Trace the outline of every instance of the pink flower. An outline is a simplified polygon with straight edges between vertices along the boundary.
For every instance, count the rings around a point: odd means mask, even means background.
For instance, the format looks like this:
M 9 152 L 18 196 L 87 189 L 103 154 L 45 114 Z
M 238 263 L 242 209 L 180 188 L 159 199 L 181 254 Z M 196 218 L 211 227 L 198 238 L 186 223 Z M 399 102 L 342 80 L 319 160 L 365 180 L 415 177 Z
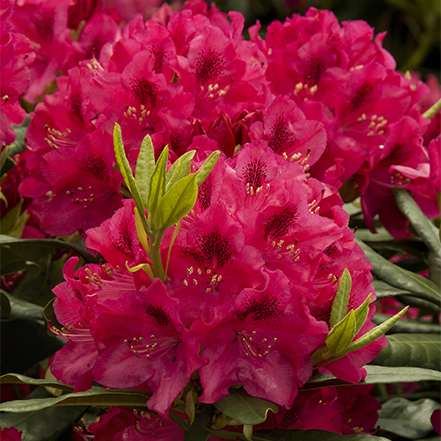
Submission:
M 55 79 L 56 74 L 59 70 L 66 72 L 70 67 L 74 67 L 78 60 L 77 52 L 79 48 L 78 44 L 68 39 L 69 30 L 67 26 L 67 12 L 70 1 L 66 0 L 61 1 L 55 0 L 27 0 L 15 5 L 14 11 L 10 19 L 17 31 L 22 33 L 33 42 L 37 56 L 31 66 L 31 84 L 24 97 L 28 102 L 35 102 L 38 96 L 43 93 L 46 86 Z
M 100 416 L 98 420 L 86 427 L 88 433 L 92 434 L 94 440 L 99 441 L 105 441 L 109 440 L 116 441 L 122 441 L 128 439 L 135 441 L 151 441 L 159 439 L 166 441 L 183 441 L 185 433 L 176 423 L 170 420 L 166 420 L 159 416 L 143 411 L 121 407 L 113 407 L 111 406 L 106 414 Z M 75 432 L 82 436 L 87 436 L 81 426 L 75 426 Z
M 154 394 L 148 401 L 148 407 L 165 418 L 173 401 L 190 380 L 192 374 L 204 364 L 204 360 L 198 355 L 199 345 L 197 341 L 182 324 L 178 314 L 178 301 L 168 297 L 165 286 L 160 280 L 156 280 L 149 288 L 142 288 L 138 291 L 122 291 L 117 298 L 100 300 L 94 309 L 96 317 L 94 321 L 94 330 L 96 337 L 106 347 L 99 354 L 93 370 L 94 379 L 107 387 L 126 388 L 134 388 L 146 385 Z
M 204 348 L 202 355 L 208 358 L 209 363 L 199 371 L 204 392 L 200 399 L 203 402 L 212 403 L 228 394 L 228 388 L 240 382 L 250 395 L 267 399 L 288 408 L 297 394 L 297 386 L 304 384 L 311 374 L 311 361 L 308 356 L 322 340 L 327 328 L 313 318 L 299 301 L 290 293 L 288 280 L 281 271 L 263 273 L 267 282 L 259 289 L 243 289 L 233 301 L 214 309 L 213 321 L 206 323 L 201 319 L 197 319 L 190 330 L 200 333 L 201 343 Z
M 40 168 L 46 186 L 51 190 L 51 194 L 44 194 L 33 200 L 33 206 L 38 209 L 40 218 L 40 225 L 43 231 L 53 235 L 68 235 L 78 230 L 84 230 L 98 225 L 111 216 L 115 209 L 120 206 L 122 197 L 119 192 L 119 188 L 123 179 L 121 174 L 113 170 L 115 162 L 111 135 L 100 129 L 83 138 L 74 148 L 53 150 L 44 155 Z M 22 195 L 27 195 L 26 182 L 22 185 L 26 190 L 21 189 Z M 57 222 L 53 221 L 56 213 Z

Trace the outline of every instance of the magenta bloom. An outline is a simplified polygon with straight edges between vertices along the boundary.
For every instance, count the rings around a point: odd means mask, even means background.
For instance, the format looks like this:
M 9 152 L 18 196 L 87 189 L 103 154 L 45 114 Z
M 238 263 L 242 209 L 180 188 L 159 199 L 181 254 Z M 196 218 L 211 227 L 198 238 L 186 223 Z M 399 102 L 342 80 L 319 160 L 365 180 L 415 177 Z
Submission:
M 54 150 L 45 154 L 40 169 L 47 186 L 51 189 L 51 194 L 45 194 L 34 199 L 33 204 L 39 211 L 41 229 L 51 235 L 69 235 L 78 230 L 84 230 L 98 225 L 112 215 L 115 209 L 120 207 L 122 198 L 119 192 L 119 188 L 123 179 L 121 174 L 113 169 L 115 162 L 111 135 L 102 130 L 97 130 L 82 139 L 75 148 Z M 32 192 L 32 187 L 23 182 L 21 191 L 24 196 Z
M 123 441 L 129 439 L 135 441 L 153 441 L 159 439 L 165 441 L 183 441 L 186 432 L 174 422 L 153 414 L 135 409 L 130 409 L 123 407 L 116 407 L 110 406 L 108 412 L 100 416 L 98 420 L 87 427 L 87 435 L 82 427 L 76 426 L 74 429 L 77 434 L 81 436 L 92 437 L 97 441 Z
M 262 289 L 245 289 L 239 293 L 234 301 L 214 309 L 214 318 L 209 324 L 200 319 L 196 320 L 191 329 L 200 334 L 201 343 L 204 348 L 202 355 L 208 358 L 209 364 L 200 370 L 201 380 L 204 392 L 200 399 L 204 402 L 212 403 L 228 394 L 228 388 L 240 382 L 250 395 L 267 399 L 288 408 L 297 394 L 298 385 L 304 384 L 312 373 L 311 360 L 308 356 L 322 340 L 327 331 L 325 325 L 316 321 L 302 304 L 290 293 L 288 280 L 280 271 L 264 273 L 266 282 Z
M 138 291 L 121 292 L 116 299 L 104 299 L 97 304 L 94 310 L 96 317 L 94 321 L 94 330 L 97 339 L 102 341 L 105 348 L 99 354 L 93 370 L 94 379 L 106 387 L 131 388 L 146 386 L 154 393 L 148 401 L 148 407 L 165 418 L 173 401 L 186 385 L 195 371 L 205 364 L 203 359 L 198 355 L 199 345 L 197 341 L 182 324 L 178 314 L 178 301 L 168 297 L 165 286 L 157 279 L 148 289 L 142 288 Z

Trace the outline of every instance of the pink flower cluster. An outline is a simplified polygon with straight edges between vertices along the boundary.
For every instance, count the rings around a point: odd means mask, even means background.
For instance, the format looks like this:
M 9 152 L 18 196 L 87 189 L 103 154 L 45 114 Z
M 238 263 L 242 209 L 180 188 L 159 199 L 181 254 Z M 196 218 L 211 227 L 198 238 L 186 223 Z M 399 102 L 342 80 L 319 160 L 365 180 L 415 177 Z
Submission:
M 408 187 L 429 217 L 438 215 L 435 192 L 441 186 L 436 178 L 440 152 L 439 141 L 439 117 L 422 139 L 430 120 L 421 117 L 429 102 L 429 88 L 419 80 L 407 77 L 396 71 L 393 57 L 381 47 L 384 33 L 373 38 L 373 29 L 361 21 L 339 23 L 331 12 L 310 9 L 304 17 L 295 15 L 284 23 L 274 22 L 268 28 L 266 41 L 258 37 L 258 24 L 250 29 L 251 41 L 243 40 L 242 33 L 244 20 L 241 14 L 231 11 L 228 17 L 203 1 L 193 0 L 185 4 L 182 12 L 175 12 L 166 4 L 145 24 L 140 14 L 120 28 L 117 17 L 107 10 L 100 10 L 87 21 L 77 44 L 83 44 L 79 57 L 67 56 L 69 51 L 62 46 L 70 65 L 55 67 L 64 71 L 74 65 L 65 75 L 57 79 L 58 90 L 36 107 L 27 136 L 32 154 L 27 163 L 30 175 L 20 187 L 21 195 L 31 198 L 41 218 L 42 229 L 51 235 L 66 235 L 98 225 L 121 204 L 120 183 L 106 148 L 115 122 L 121 125 L 128 158 L 134 168 L 142 138 L 150 133 L 158 154 L 167 143 L 174 159 L 190 149 L 222 150 L 228 157 L 233 156 L 237 146 L 260 140 L 267 142 L 274 152 L 287 160 L 300 163 L 306 171 L 330 187 L 339 188 L 345 180 L 342 192 L 360 194 L 366 222 L 373 230 L 373 217 L 377 214 L 394 236 L 408 235 L 407 221 L 397 209 L 390 188 Z M 51 60 L 63 61 L 54 48 L 49 48 Z
M 286 160 L 271 149 L 266 141 L 253 141 L 231 159 L 220 157 L 213 171 L 200 187 L 197 201 L 192 212 L 182 220 L 179 233 L 171 249 L 166 282 L 156 279 L 152 282 L 145 272 L 129 270 L 150 260 L 136 233 L 133 200 L 125 200 L 122 208 L 100 226 L 87 231 L 86 246 L 103 254 L 107 264 L 89 264 L 75 271 L 78 258 L 70 258 L 64 270 L 66 282 L 56 287 L 54 309 L 63 329 L 52 328 L 67 343 L 55 356 L 51 369 L 59 381 L 75 386 L 77 390 L 88 389 L 94 381 L 111 388 L 133 388 L 153 392 L 147 406 L 166 419 L 171 404 L 199 370 L 201 402 L 213 403 L 227 395 L 230 387 L 240 383 L 251 396 L 267 399 L 287 409 L 291 408 L 299 390 L 313 374 L 313 353 L 324 346 L 329 330 L 329 319 L 340 276 L 346 266 L 352 277 L 352 287 L 348 309 L 356 309 L 372 292 L 370 266 L 347 226 L 348 215 L 331 201 L 336 197 L 314 178 L 307 179 L 300 165 Z M 316 365 L 322 373 L 332 374 L 345 381 L 358 382 L 366 376 L 363 367 L 379 353 L 386 341 L 383 337 L 322 367 Z M 372 318 L 375 308 L 371 303 L 367 320 L 359 332 L 359 337 L 373 328 Z M 166 263 L 171 237 L 170 231 L 164 240 L 160 250 Z M 198 153 L 193 165 L 197 168 L 200 158 Z
M 16 134 L 10 124 L 20 125 L 26 117 L 26 113 L 19 103 L 19 98 L 27 89 L 30 83 L 31 77 L 29 66 L 33 61 L 35 57 L 32 46 L 28 38 L 14 29 L 10 22 L 10 18 L 12 13 L 12 0 L 9 1 L 2 1 L 0 9 L 0 76 L 1 80 L 0 87 L 0 145 L 4 146 L 12 144 L 16 137 Z

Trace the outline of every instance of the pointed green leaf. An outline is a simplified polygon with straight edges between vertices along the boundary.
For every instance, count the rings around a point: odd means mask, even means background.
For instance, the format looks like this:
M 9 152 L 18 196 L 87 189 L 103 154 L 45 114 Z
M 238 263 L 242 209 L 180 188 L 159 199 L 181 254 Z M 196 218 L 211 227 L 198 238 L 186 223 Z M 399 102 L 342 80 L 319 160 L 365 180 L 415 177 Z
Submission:
M 142 200 L 140 193 L 125 153 L 121 132 L 121 128 L 118 123 L 115 123 L 113 138 L 114 138 L 114 148 L 116 159 L 125 182 L 128 188 L 132 195 L 139 212 L 142 222 L 146 232 L 150 232 L 145 215 L 144 209 L 145 207 Z
M 370 384 L 409 383 L 425 381 L 441 381 L 441 372 L 436 370 L 411 367 L 395 367 L 372 365 L 363 366 L 367 373 L 365 380 L 356 384 Z M 354 386 L 354 383 L 348 383 L 329 375 L 322 374 L 315 372 L 305 385 L 300 390 L 307 390 L 325 387 L 346 386 Z
M 176 223 L 189 213 L 196 201 L 197 195 L 196 174 L 191 174 L 178 181 L 162 198 L 157 208 L 152 217 L 151 224 L 160 231 L 164 231 Z
M 210 154 L 210 155 L 199 169 L 197 172 L 197 186 L 201 185 L 205 180 L 215 165 L 220 154 L 220 151 L 215 151 Z
M 379 419 L 377 423 L 381 429 L 412 440 L 419 438 L 423 438 L 433 430 L 433 426 L 431 422 L 431 416 L 434 410 L 441 408 L 441 405 L 436 401 L 426 398 L 415 401 L 411 401 L 402 397 L 395 397 L 385 402 L 379 412 Z
M 134 180 L 132 172 L 128 161 L 125 153 L 124 146 L 122 138 L 121 128 L 119 124 L 115 123 L 113 135 L 114 149 L 116 157 L 117 163 L 123 176 L 125 182 L 130 192 L 133 194 L 132 189 L 132 183 Z
M 441 292 L 439 287 L 430 280 L 410 271 L 408 271 L 395 265 L 384 258 L 377 253 L 357 237 L 355 240 L 365 252 L 366 256 L 373 266 L 373 272 L 378 278 L 395 287 L 411 292 L 415 295 L 433 303 L 439 307 L 441 304 Z
M 396 334 L 400 333 L 411 334 L 417 333 L 426 334 L 439 334 L 440 330 L 440 325 L 426 321 L 414 319 L 402 319 L 395 323 L 389 334 L 393 333 Z M 376 313 L 372 320 L 373 324 L 379 325 L 389 319 L 391 315 Z
M 349 271 L 345 268 L 339 280 L 338 288 L 333 302 L 332 307 L 330 319 L 330 324 L 331 328 L 333 327 L 345 317 L 347 313 L 349 299 L 351 290 L 352 280 Z
M 229 417 L 237 420 L 244 424 L 254 425 L 259 424 L 265 421 L 269 410 L 273 411 L 274 413 L 278 413 L 278 406 L 269 401 L 258 398 L 254 398 L 247 394 L 245 390 L 241 389 L 230 389 L 229 394 L 215 403 L 214 406 L 220 411 Z
M 153 144 L 150 135 L 146 135 L 142 142 L 136 165 L 135 174 L 135 180 L 138 187 L 142 203 L 146 207 L 148 206 L 148 202 L 151 179 L 155 166 L 155 157 Z
M 172 248 L 180 229 L 180 222 L 177 222 L 177 223 L 174 229 L 172 236 L 170 240 L 170 243 L 168 251 L 166 267 L 165 271 L 166 277 L 167 275 L 168 267 L 170 259 L 171 252 Z
M 168 146 L 165 146 L 156 164 L 155 168 L 151 177 L 150 187 L 150 191 L 147 208 L 148 210 L 149 216 L 156 211 L 156 209 L 165 192 L 166 180 L 166 175 L 168 155 Z
M 21 441 L 52 441 L 59 438 L 59 434 L 66 429 L 71 429 L 73 423 L 77 421 L 86 410 L 86 406 L 65 406 L 63 407 L 52 407 L 37 411 L 18 413 L 2 413 L 1 418 L 1 428 L 14 427 L 22 433 Z M 28 399 L 37 398 L 43 399 L 51 396 L 44 388 L 37 388 L 31 392 Z
M 396 188 L 392 190 L 398 207 L 410 222 L 429 249 L 433 252 L 440 248 L 440 241 L 436 229 L 423 212 L 408 191 L 404 189 Z
M 135 226 L 137 233 L 138 237 L 140 241 L 149 256 L 150 251 L 149 244 L 148 245 L 147 235 L 143 224 L 142 219 L 137 208 L 137 207 L 134 208 L 135 220 Z
M 429 269 L 428 267 L 429 275 L 429 279 L 439 286 L 440 286 L 441 282 L 441 247 L 440 247 L 430 256 L 429 261 Z
M 441 336 L 436 334 L 393 334 L 388 337 L 388 346 L 384 348 L 380 354 L 370 364 L 377 365 L 394 367 L 403 366 L 416 367 L 441 371 Z
M 2 290 L 0 290 L 0 304 L 2 313 L 2 317 L 9 317 L 11 312 L 11 306 L 7 293 Z
M 10 315 L 16 318 L 30 320 L 43 324 L 43 308 L 40 306 L 15 297 L 7 292 L 2 291 L 2 295 L 6 296 L 10 303 L 11 308 Z
M 0 384 L 27 384 L 35 386 L 48 387 L 64 390 L 70 392 L 72 392 L 74 388 L 71 386 L 56 382 L 44 379 L 36 379 L 18 374 L 13 373 L 9 373 L 4 375 L 0 377 Z
M 352 309 L 343 319 L 332 328 L 326 340 L 326 346 L 332 354 L 336 354 L 337 355 L 343 352 L 352 341 L 356 334 L 355 312 Z
M 186 153 L 177 159 L 170 168 L 167 174 L 166 179 L 166 192 L 178 181 L 189 174 L 191 170 L 191 161 L 197 151 L 193 150 Z
M 399 319 L 403 315 L 404 315 L 408 308 L 408 305 L 400 311 L 400 312 L 362 336 L 349 345 L 346 349 L 347 352 L 357 350 L 369 344 L 378 338 L 386 333 Z
M 92 387 L 91 389 L 83 392 L 69 393 L 58 397 L 42 399 L 36 399 L 12 401 L 6 402 L 0 404 L 0 411 L 15 412 L 25 412 L 36 411 L 54 406 L 87 406 L 91 405 L 96 406 L 117 406 L 140 407 L 146 407 L 146 402 L 151 395 L 144 392 L 133 390 L 114 390 L 97 387 Z
M 152 281 L 154 281 L 154 277 L 155 279 L 151 266 L 147 263 L 142 263 L 137 265 L 133 267 L 129 267 L 128 264 L 127 260 L 126 262 L 126 266 L 129 271 L 129 272 L 134 273 L 142 269 L 149 277 Z
M 357 335 L 360 330 L 367 319 L 369 311 L 369 307 L 371 298 L 371 294 L 369 294 L 369 295 L 363 303 L 363 304 L 358 307 L 355 311 L 355 318 L 356 326 L 355 335 Z

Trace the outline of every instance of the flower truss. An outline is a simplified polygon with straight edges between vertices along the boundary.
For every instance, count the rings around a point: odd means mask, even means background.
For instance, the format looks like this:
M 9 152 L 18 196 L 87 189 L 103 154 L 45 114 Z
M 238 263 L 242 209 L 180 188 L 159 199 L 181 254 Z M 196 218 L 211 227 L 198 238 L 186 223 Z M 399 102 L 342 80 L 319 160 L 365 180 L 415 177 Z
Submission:
M 376 215 L 395 238 L 410 236 L 409 221 L 397 206 L 393 190 L 407 188 L 428 218 L 440 216 L 436 195 L 441 190 L 439 86 L 433 77 L 425 84 L 414 74 L 397 72 L 393 57 L 382 47 L 383 33 L 374 37 L 373 29 L 361 20 L 339 24 L 332 12 L 314 9 L 268 26 L 265 40 L 259 36 L 260 23 L 249 28 L 250 40 L 243 39 L 244 16 L 234 11 L 227 15 L 199 0 L 189 0 L 178 13 L 166 4 L 152 13 L 160 2 L 138 5 L 134 2 L 13 0 L 3 1 L 0 12 L 2 44 L 0 122 L 2 147 L 16 140 L 12 124 L 21 124 L 25 115 L 18 98 L 36 104 L 26 135 L 27 150 L 2 185 L 2 211 L 22 210 L 15 186 L 26 202 L 20 229 L 25 237 L 68 236 L 82 237 L 89 251 L 103 260 L 86 264 L 76 256 L 69 258 L 63 268 L 64 281 L 55 287 L 53 307 L 58 322 L 50 329 L 66 343 L 51 360 L 50 370 L 57 380 L 82 394 L 101 385 L 103 389 L 144 393 L 144 410 L 113 405 L 94 423 L 74 426 L 77 439 L 116 440 L 184 440 L 186 424 L 194 422 L 195 410 L 216 406 L 209 425 L 213 440 L 226 427 L 230 436 L 239 430 L 250 440 L 252 430 L 321 429 L 341 434 L 368 433 L 375 426 L 379 404 L 370 394 L 373 385 L 357 385 L 367 377 L 365 367 L 388 345 L 384 334 L 408 309 L 376 326 L 371 266 L 350 228 L 342 203 L 360 196 L 365 223 L 373 233 Z M 251 424 L 222 411 L 222 403 L 234 396 L 269 403 L 264 418 Z M 316 376 L 327 376 L 353 385 L 313 388 Z M 16 430 L 4 429 L 1 435 L 15 440 Z M 55 79 L 56 92 L 43 95 Z

